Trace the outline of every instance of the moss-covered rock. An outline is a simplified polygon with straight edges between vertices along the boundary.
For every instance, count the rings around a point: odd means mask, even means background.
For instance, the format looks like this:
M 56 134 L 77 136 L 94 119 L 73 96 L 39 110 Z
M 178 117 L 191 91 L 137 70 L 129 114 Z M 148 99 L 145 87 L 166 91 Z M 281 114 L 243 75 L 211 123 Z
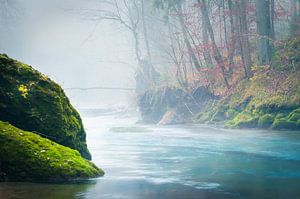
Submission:
M 277 129 L 286 129 L 299 130 L 300 126 L 296 124 L 300 117 L 300 71 L 287 71 L 284 73 L 275 71 L 266 66 L 257 66 L 253 68 L 258 68 L 258 71 L 254 70 L 254 76 L 250 79 L 245 79 L 241 81 L 230 90 L 226 95 L 222 96 L 220 100 L 215 100 L 213 104 L 208 104 L 204 111 L 198 114 L 195 118 L 194 122 L 205 123 L 215 120 L 224 121 L 229 128 L 269 128 L 274 120 L 276 121 L 272 128 Z M 225 106 L 225 118 L 223 115 L 224 110 L 222 110 Z
M 291 121 L 297 122 L 300 118 L 300 109 L 297 109 L 293 111 L 288 115 L 288 120 Z
M 230 128 L 256 128 L 258 125 L 258 116 L 252 114 L 248 112 L 241 112 L 232 119 L 234 120 L 231 120 L 227 121 L 226 126 Z
M 269 128 L 272 124 L 274 120 L 274 116 L 271 114 L 266 114 L 262 116 L 261 116 L 258 121 L 258 127 L 261 128 Z
M 91 156 L 87 148 L 86 141 L 86 134 L 80 117 L 77 111 L 73 108 L 64 92 L 60 86 L 30 66 L 17 61 L 10 58 L 5 55 L 0 54 L 0 120 L 8 122 L 21 129 L 33 132 L 65 146 L 78 150 L 82 156 L 87 159 L 91 159 Z
M 300 118 L 300 113 L 295 113 L 291 114 L 291 116 L 289 118 L 290 121 L 298 121 Z
M 92 178 L 100 176 L 104 174 L 104 172 L 89 161 L 81 157 L 78 151 L 63 146 L 33 133 L 21 130 L 5 122 L 0 121 L 0 169 L 5 175 L 6 180 L 15 181 L 32 181 L 55 182 L 61 182 L 86 179 L 87 178 Z
M 275 119 L 281 119 L 286 117 L 287 115 L 288 114 L 279 113 L 277 115 L 276 113 Z
M 283 118 L 281 119 L 275 119 L 271 127 L 272 129 L 277 130 L 296 130 L 300 128 L 300 126 L 296 123 L 298 122 L 292 121 L 287 120 Z

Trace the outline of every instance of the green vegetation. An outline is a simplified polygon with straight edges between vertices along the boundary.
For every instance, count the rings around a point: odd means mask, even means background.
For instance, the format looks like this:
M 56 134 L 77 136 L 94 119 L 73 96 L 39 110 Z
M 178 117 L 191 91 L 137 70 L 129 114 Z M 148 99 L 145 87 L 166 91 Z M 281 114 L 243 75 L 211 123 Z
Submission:
M 274 120 L 274 116 L 271 114 L 266 114 L 262 116 L 261 116 L 258 121 L 258 126 L 261 128 L 268 128 L 273 124 Z
M 278 85 L 279 86 L 272 91 L 268 90 L 270 85 L 274 83 L 275 79 L 278 78 L 275 73 L 266 77 L 256 77 L 256 79 L 242 81 L 231 94 L 219 101 L 213 103 L 217 103 L 216 107 L 209 110 L 209 108 L 199 114 L 195 118 L 195 122 L 209 122 L 207 123 L 222 121 L 226 122 L 226 126 L 230 128 L 269 128 L 281 130 L 285 129 L 292 130 L 300 130 L 300 105 L 299 72 L 287 74 Z M 215 120 L 217 114 L 220 120 Z
M 2 172 L 2 178 L 5 174 L 6 179 L 12 181 L 31 181 L 54 182 L 61 182 L 86 179 L 87 178 L 92 178 L 104 175 L 104 172 L 89 161 L 81 157 L 78 151 L 63 146 L 33 133 L 21 130 L 5 122 L 0 121 L 0 175 Z
M 257 116 L 250 114 L 252 113 L 245 112 L 241 112 L 231 120 L 228 121 L 226 125 L 227 127 L 238 128 L 255 128 L 257 126 L 259 118 Z
M 268 128 L 280 130 L 300 130 L 300 81 L 300 71 L 294 67 L 289 66 L 283 71 L 277 69 L 279 68 L 272 69 L 268 66 L 256 66 L 252 67 L 253 77 L 249 79 L 245 79 L 237 83 L 237 85 L 226 95 L 219 100 L 212 101 L 209 106 L 214 108 L 206 108 L 206 110 L 198 114 L 195 118 L 195 122 L 204 122 L 208 123 L 224 121 L 227 127 L 232 128 Z M 285 61 L 289 63 L 293 62 L 295 66 L 295 57 L 293 61 Z M 291 58 L 286 57 L 286 60 L 290 60 Z M 298 44 L 300 46 L 299 41 Z
M 77 111 L 73 108 L 61 87 L 46 76 L 35 70 L 30 66 L 12 59 L 5 55 L 0 54 L 0 120 L 8 122 L 21 129 L 33 132 L 38 134 L 62 145 L 78 150 L 82 156 L 87 159 L 91 159 L 91 156 L 87 148 L 86 141 L 86 135 L 80 116 Z

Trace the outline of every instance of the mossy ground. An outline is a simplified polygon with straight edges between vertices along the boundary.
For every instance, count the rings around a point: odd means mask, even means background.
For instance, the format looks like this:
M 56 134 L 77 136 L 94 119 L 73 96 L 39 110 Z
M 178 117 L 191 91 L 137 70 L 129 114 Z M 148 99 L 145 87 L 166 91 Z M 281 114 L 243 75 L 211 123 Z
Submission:
M 253 66 L 252 68 L 254 76 L 250 80 L 246 79 L 238 83 L 236 87 L 223 100 L 219 102 L 219 106 L 226 110 L 227 112 L 232 109 L 234 113 L 232 118 L 225 118 L 227 127 L 268 128 L 281 130 L 285 129 L 292 130 L 300 130 L 300 58 L 299 60 L 300 37 L 296 37 L 282 43 L 277 49 L 273 59 L 272 66 Z
M 78 151 L 63 146 L 33 133 L 21 130 L 5 122 L 0 121 L 0 171 L 4 172 L 6 180 L 15 181 L 30 181 L 53 182 L 63 182 L 103 176 L 104 172 L 89 161 L 81 157 Z
M 84 158 L 91 159 L 91 156 L 87 148 L 86 141 L 86 135 L 80 116 L 77 111 L 73 108 L 61 87 L 46 76 L 37 71 L 30 66 L 12 59 L 5 55 L 0 54 L 0 120 L 8 122 L 21 129 L 36 133 L 51 140 L 63 145 L 79 151 Z
M 206 122 L 210 123 L 223 121 L 228 128 L 269 128 L 281 130 L 285 129 L 292 130 L 300 130 L 300 71 L 292 71 L 283 73 L 274 71 L 264 68 L 260 68 L 257 74 L 251 79 L 242 81 L 226 96 L 220 100 L 212 102 L 214 106 L 199 114 L 195 118 L 195 122 Z

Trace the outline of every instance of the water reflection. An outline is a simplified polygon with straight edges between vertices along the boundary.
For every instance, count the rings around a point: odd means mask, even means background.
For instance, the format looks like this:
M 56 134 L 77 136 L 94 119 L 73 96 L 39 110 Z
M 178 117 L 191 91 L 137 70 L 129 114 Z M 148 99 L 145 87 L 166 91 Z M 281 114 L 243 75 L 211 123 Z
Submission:
M 91 189 L 96 185 L 96 181 L 89 181 L 71 184 L 50 184 L 28 183 L 0 183 L 0 198 L 3 199 L 73 199 L 78 197 L 78 194 L 86 192 Z

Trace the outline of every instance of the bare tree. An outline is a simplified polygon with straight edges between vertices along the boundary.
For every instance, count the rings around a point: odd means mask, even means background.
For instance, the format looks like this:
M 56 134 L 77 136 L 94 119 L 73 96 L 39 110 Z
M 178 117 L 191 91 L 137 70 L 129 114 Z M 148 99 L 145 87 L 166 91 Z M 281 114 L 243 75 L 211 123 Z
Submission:
M 227 77 L 226 70 L 224 65 L 225 63 L 219 49 L 218 48 L 215 39 L 214 33 L 210 20 L 208 13 L 207 7 L 206 0 L 198 0 L 198 3 L 202 5 L 200 6 L 201 10 L 202 16 L 203 17 L 206 23 L 207 30 L 210 36 L 210 39 L 212 43 L 213 52 L 215 60 L 220 68 L 221 70 L 224 81 L 225 84 L 227 88 L 231 88 L 230 87 Z

